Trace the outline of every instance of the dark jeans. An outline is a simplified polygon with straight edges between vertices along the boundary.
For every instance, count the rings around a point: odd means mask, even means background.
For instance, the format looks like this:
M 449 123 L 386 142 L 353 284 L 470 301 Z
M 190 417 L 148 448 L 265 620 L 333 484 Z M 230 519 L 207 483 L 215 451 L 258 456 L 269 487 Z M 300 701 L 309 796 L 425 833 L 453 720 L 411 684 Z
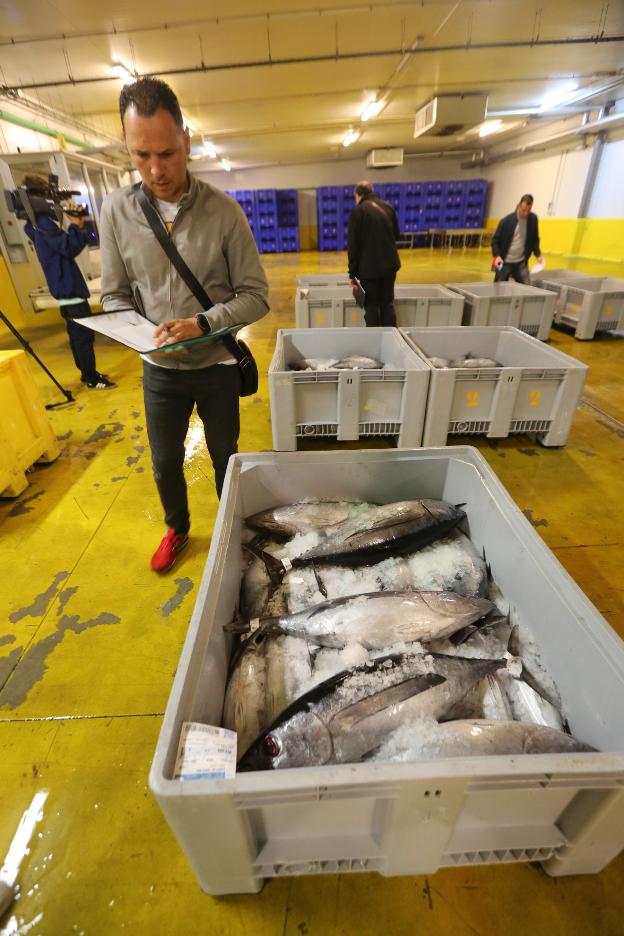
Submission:
M 65 321 L 71 350 L 76 367 L 80 370 L 82 382 L 93 382 L 97 381 L 97 375 L 94 348 L 94 331 L 77 323 L 74 319 L 83 318 L 92 315 L 88 302 L 84 302 L 66 306 L 60 306 L 61 314 Z
M 530 285 L 530 278 L 527 263 L 523 261 L 518 263 L 504 263 L 501 270 L 496 271 L 494 282 L 500 282 L 507 281 L 511 278 L 520 284 Z
M 190 524 L 186 483 L 184 478 L 185 440 L 194 406 L 203 423 L 205 438 L 214 469 L 217 494 L 220 496 L 229 457 L 237 451 L 239 431 L 239 407 L 240 373 L 238 366 L 221 364 L 195 370 L 180 370 L 161 367 L 143 362 L 143 381 L 147 431 L 151 450 L 154 476 L 164 510 L 166 524 L 178 534 L 188 533 Z
M 382 278 L 368 279 L 359 279 L 365 292 L 364 314 L 366 326 L 370 327 L 387 326 L 396 326 L 396 316 L 394 306 L 394 288 L 396 273 Z

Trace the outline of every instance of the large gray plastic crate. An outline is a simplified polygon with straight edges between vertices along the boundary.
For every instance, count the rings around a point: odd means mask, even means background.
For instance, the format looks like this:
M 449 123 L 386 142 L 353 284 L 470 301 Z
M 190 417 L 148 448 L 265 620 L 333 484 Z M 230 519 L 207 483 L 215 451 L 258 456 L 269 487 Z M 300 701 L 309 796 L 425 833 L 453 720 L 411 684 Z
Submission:
M 463 446 L 441 449 L 236 454 L 230 460 L 208 558 L 151 767 L 149 784 L 203 889 L 212 895 L 259 891 L 265 878 L 293 875 L 376 871 L 386 876 L 428 874 L 447 866 L 539 861 L 552 876 L 600 872 L 624 846 L 624 644 L 557 561 L 476 450 Z M 414 763 L 366 763 L 237 774 L 231 781 L 177 781 L 172 779 L 182 723 L 188 720 L 220 725 L 232 640 L 223 630 L 237 608 L 242 567 L 241 543 L 245 518 L 259 510 L 311 497 L 356 497 L 376 502 L 425 497 L 465 504 L 468 519 L 463 526 L 479 551 L 484 549 L 495 580 L 516 619 L 529 626 L 539 646 L 543 662 L 558 684 L 573 734 L 599 749 L 598 753 L 453 758 Z
M 269 383 L 273 444 L 276 451 L 296 451 L 298 438 L 335 438 L 342 441 L 384 436 L 396 437 L 399 447 L 415 447 L 421 444 L 430 368 L 407 344 L 395 328 L 374 328 L 338 329 L 282 329 L 277 332 L 275 352 L 269 368 Z M 289 365 L 302 358 L 337 360 L 350 355 L 362 355 L 374 358 L 385 365 L 383 370 L 331 370 L 298 372 L 289 370 Z
M 297 276 L 296 281 L 297 288 L 320 287 L 330 287 L 349 286 L 350 281 L 348 273 L 324 273 L 320 274 L 301 274 Z
M 624 279 L 607 277 L 585 277 L 557 280 L 544 280 L 543 287 L 552 290 L 556 295 L 555 323 L 569 326 L 575 329 L 575 337 L 580 340 L 592 340 L 597 332 L 620 331 L 624 329 Z
M 425 359 L 432 356 L 454 359 L 468 355 L 491 358 L 504 367 L 476 369 L 432 369 L 423 436 L 423 447 L 444 445 L 450 435 L 483 434 L 490 438 L 501 438 L 516 433 L 532 433 L 543 446 L 562 446 L 566 443 L 587 375 L 588 367 L 570 356 L 546 346 L 536 339 L 512 327 L 482 327 L 465 326 L 458 328 L 428 329 L 409 328 L 401 330 L 407 341 Z
M 552 269 L 544 268 L 539 273 L 531 274 L 531 285 L 541 288 L 549 288 L 546 286 L 542 285 L 545 281 L 556 282 L 568 279 L 575 279 L 592 278 L 589 274 L 579 272 L 567 269 Z
M 511 282 L 489 283 L 478 282 L 474 283 L 449 283 L 447 287 L 464 295 L 464 309 L 463 324 L 477 326 L 507 325 L 515 327 L 543 341 L 548 339 L 555 309 L 555 299 L 549 291 Z
M 401 284 L 394 287 L 394 302 L 398 326 L 440 326 L 461 324 L 463 311 L 463 300 L 457 293 L 436 284 Z M 364 325 L 364 310 L 356 304 L 350 287 L 333 286 L 329 287 L 298 287 L 296 299 L 296 323 L 299 328 L 318 327 L 360 327 Z

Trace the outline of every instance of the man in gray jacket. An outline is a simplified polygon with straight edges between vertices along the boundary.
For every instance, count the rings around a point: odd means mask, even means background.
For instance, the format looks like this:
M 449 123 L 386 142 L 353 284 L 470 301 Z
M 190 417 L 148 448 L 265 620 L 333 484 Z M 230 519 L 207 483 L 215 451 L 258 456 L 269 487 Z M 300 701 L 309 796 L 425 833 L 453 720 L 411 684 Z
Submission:
M 176 248 L 215 304 L 206 312 L 176 271 L 152 231 L 138 201 L 134 185 L 116 191 L 105 199 L 101 213 L 102 305 L 106 312 L 134 307 L 155 324 L 155 346 L 161 346 L 195 338 L 227 326 L 249 324 L 268 312 L 268 285 L 247 220 L 236 202 L 219 190 L 191 176 L 186 169 L 191 143 L 175 93 L 162 80 L 144 77 L 121 90 L 120 111 L 126 145 L 133 164 L 141 176 L 143 190 L 157 211 Z M 154 475 L 164 510 L 167 532 L 152 558 L 150 567 L 159 573 L 169 570 L 188 541 L 190 522 L 184 470 L 184 442 L 194 405 L 202 421 L 215 475 L 216 489 L 220 496 L 229 457 L 238 450 L 240 369 L 221 341 L 216 340 L 165 353 L 143 355 L 143 381 L 146 418 Z

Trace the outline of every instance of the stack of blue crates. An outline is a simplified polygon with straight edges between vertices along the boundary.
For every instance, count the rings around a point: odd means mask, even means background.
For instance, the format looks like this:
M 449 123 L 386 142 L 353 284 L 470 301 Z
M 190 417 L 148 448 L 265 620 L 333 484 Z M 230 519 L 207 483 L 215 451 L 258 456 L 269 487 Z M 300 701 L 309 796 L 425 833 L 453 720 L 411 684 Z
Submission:
M 401 230 L 403 232 L 416 232 L 424 229 L 424 222 L 423 218 L 424 206 L 424 189 L 425 183 L 410 182 L 404 185 L 404 200 L 403 219 L 399 218 Z
M 342 232 L 341 237 L 341 249 L 346 249 L 348 244 L 348 226 L 351 213 L 355 205 L 354 194 L 354 185 L 346 185 L 341 187 L 341 195 L 339 199 L 339 230 Z
M 447 183 L 438 181 L 424 183 L 424 193 L 423 226 L 425 229 L 438 228 L 442 226 L 442 213 L 446 187 Z
M 440 227 L 448 229 L 453 229 L 462 228 L 464 219 L 466 190 L 466 183 L 462 181 L 451 181 L 446 184 L 442 205 Z
M 277 190 L 277 221 L 278 225 L 277 234 L 278 252 L 299 252 L 298 202 L 298 194 L 296 189 Z
M 257 230 L 257 219 L 254 194 L 253 190 L 240 190 L 236 191 L 227 191 L 225 192 L 236 200 L 246 215 L 248 222 L 252 232 L 255 237 Z
M 411 233 L 436 229 L 480 228 L 483 224 L 488 184 L 485 179 L 472 180 L 416 182 L 400 183 L 381 183 L 374 186 L 376 194 L 395 208 L 401 232 Z M 342 186 L 325 186 L 317 189 L 317 206 L 319 247 L 321 251 L 344 250 L 347 245 L 347 233 L 349 216 L 354 206 L 353 194 L 354 185 Z
M 257 221 L 256 243 L 261 253 L 274 253 L 278 251 L 278 223 L 277 190 L 273 189 L 263 189 L 255 191 L 255 198 Z
M 342 197 L 343 189 L 339 186 L 325 186 L 317 189 L 317 221 L 319 248 L 322 251 L 332 251 L 344 249 L 344 236 L 342 214 Z
M 483 225 L 488 184 L 486 180 L 481 179 L 466 181 L 466 194 L 464 220 L 464 228 L 481 228 Z

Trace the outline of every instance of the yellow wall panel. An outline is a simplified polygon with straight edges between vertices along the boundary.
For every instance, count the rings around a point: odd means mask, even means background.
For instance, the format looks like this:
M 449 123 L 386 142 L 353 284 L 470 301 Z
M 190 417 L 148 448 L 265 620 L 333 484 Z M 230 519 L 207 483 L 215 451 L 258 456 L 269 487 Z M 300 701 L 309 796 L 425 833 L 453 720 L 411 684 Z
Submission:
M 624 263 L 624 219 L 616 218 L 612 219 L 596 218 L 583 219 L 542 217 L 539 222 L 541 246 L 545 253 L 566 257 L 577 257 L 594 260 L 604 260 L 617 263 Z M 485 226 L 490 229 L 495 229 L 499 219 L 493 218 L 486 218 Z

